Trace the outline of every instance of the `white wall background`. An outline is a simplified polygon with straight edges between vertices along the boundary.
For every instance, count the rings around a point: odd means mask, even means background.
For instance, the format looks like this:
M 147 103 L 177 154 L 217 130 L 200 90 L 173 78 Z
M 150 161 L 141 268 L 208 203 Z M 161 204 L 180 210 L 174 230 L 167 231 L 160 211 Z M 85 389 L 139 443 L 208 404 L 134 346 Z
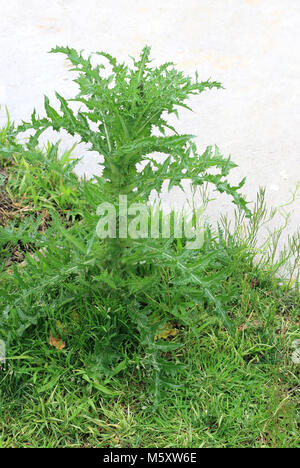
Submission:
M 233 172 L 233 182 L 247 175 L 247 185 L 244 191 L 252 201 L 260 185 L 266 186 L 268 200 L 275 205 L 287 200 L 300 177 L 300 62 L 299 58 L 300 32 L 300 0 L 122 0 L 0 0 L 0 103 L 7 105 L 12 118 L 17 122 L 28 119 L 34 106 L 42 112 L 43 95 L 54 96 L 54 90 L 70 97 L 75 89 L 63 55 L 46 54 L 54 45 L 65 45 L 89 51 L 104 50 L 126 61 L 129 55 L 137 55 L 145 44 L 152 45 L 152 54 L 158 63 L 171 60 L 189 74 L 197 70 L 201 79 L 211 78 L 222 82 L 226 89 L 209 91 L 191 101 L 196 113 L 183 112 L 180 129 L 198 135 L 197 141 L 200 150 L 209 144 L 217 144 L 223 154 L 231 154 L 233 160 L 240 165 Z M 97 169 L 96 158 L 87 153 L 78 171 L 93 174 Z M 293 231 L 300 225 L 300 205 L 297 201 L 289 232 Z M 223 211 L 229 205 L 223 198 L 213 209 Z M 0 124 L 6 120 L 3 106 L 0 115 Z M 70 146 L 70 139 L 64 136 L 64 146 Z M 80 148 L 74 151 L 81 157 Z

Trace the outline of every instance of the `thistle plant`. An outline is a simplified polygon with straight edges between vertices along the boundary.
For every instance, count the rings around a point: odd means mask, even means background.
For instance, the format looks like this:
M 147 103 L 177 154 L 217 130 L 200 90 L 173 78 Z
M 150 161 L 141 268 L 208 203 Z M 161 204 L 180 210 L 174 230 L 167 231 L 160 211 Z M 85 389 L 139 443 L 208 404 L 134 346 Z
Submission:
M 74 49 L 67 47 L 56 47 L 50 53 L 63 53 L 72 64 L 71 71 L 78 73 L 74 81 L 79 87 L 79 92 L 76 97 L 67 100 L 56 91 L 56 96 L 60 104 L 60 111 L 56 110 L 50 103 L 48 97 L 44 97 L 45 117 L 38 118 L 34 109 L 29 123 L 24 122 L 17 128 L 17 133 L 33 129 L 27 145 L 28 150 L 35 150 L 41 134 L 50 127 L 58 132 L 63 129 L 73 136 L 77 135 L 82 143 L 88 144 L 90 150 L 95 151 L 103 157 L 101 177 L 97 177 L 97 186 L 89 190 L 90 199 L 94 197 L 99 201 L 113 203 L 116 208 L 118 221 L 119 195 L 127 195 L 128 204 L 135 202 L 147 203 L 153 190 L 160 194 L 163 183 L 167 181 L 169 190 L 175 186 L 181 187 L 183 179 L 188 179 L 194 188 L 209 183 L 213 185 L 215 190 L 229 195 L 234 203 L 249 216 L 250 212 L 245 200 L 238 190 L 243 186 L 245 178 L 236 186 L 231 186 L 226 177 L 231 169 L 236 166 L 230 159 L 222 156 L 218 148 L 209 147 L 200 155 L 193 140 L 193 135 L 180 133 L 168 121 L 168 116 L 174 114 L 179 118 L 178 109 L 183 108 L 191 110 L 187 103 L 189 97 L 213 88 L 221 89 L 221 83 L 214 81 L 199 81 L 197 72 L 194 79 L 177 70 L 171 61 L 156 67 L 151 66 L 150 47 L 144 47 L 138 60 L 132 59 L 134 64 L 131 68 L 124 63 L 120 63 L 108 53 L 100 52 L 86 58 Z M 155 258 L 158 265 L 171 263 L 172 268 L 176 265 L 184 276 L 189 276 L 189 269 L 184 262 L 173 257 L 174 253 L 162 251 L 162 243 L 147 240 L 141 244 L 131 239 L 122 239 L 116 238 L 106 241 L 105 263 L 107 268 L 119 272 L 126 264 L 131 275 L 133 268 L 133 261 L 128 260 L 131 253 L 135 266 L 139 260 L 147 263 L 148 259 Z M 202 288 L 206 299 L 215 301 L 217 311 L 222 311 L 219 302 L 205 282 L 203 272 L 197 276 L 194 266 L 190 277 Z M 160 153 L 165 156 L 163 162 L 157 162 L 154 153 Z M 76 113 L 72 108 L 73 101 L 81 106 Z M 101 64 L 93 64 L 94 59 L 101 58 Z M 163 247 L 172 245 L 171 241 Z M 224 310 L 221 315 L 225 317 Z
M 97 206 L 104 201 L 115 205 L 118 220 L 120 196 L 127 196 L 128 205 L 135 203 L 147 204 L 152 190 L 160 194 L 163 184 L 167 181 L 169 190 L 175 186 L 182 187 L 183 179 L 188 179 L 193 188 L 210 184 L 216 191 L 227 194 L 238 208 L 250 217 L 246 201 L 239 191 L 244 184 L 245 178 L 236 186 L 232 186 L 227 179 L 230 170 L 236 166 L 230 159 L 223 157 L 217 147 L 207 147 L 203 153 L 199 153 L 191 135 L 180 133 L 169 121 L 172 114 L 178 117 L 180 108 L 191 109 L 186 103 L 190 97 L 214 88 L 221 89 L 221 84 L 214 81 L 199 81 L 197 72 L 193 79 L 176 69 L 172 61 L 156 67 L 151 66 L 149 46 L 144 48 L 138 60 L 133 59 L 132 67 L 118 61 L 108 53 L 100 52 L 88 57 L 69 47 L 57 47 L 50 52 L 64 54 L 74 67 L 70 70 L 77 73 L 76 82 L 80 91 L 72 100 L 55 93 L 61 108 L 57 111 L 46 96 L 44 100 L 45 117 L 38 117 L 34 109 L 30 122 L 24 122 L 15 130 L 11 131 L 11 138 L 15 139 L 17 134 L 31 130 L 31 135 L 26 145 L 26 152 L 36 151 L 41 133 L 50 128 L 58 132 L 64 129 L 102 157 L 102 174 L 91 182 L 86 181 L 77 187 L 84 202 L 81 206 L 81 223 L 65 230 L 53 212 L 53 223 L 40 244 L 45 248 L 42 255 L 38 253 L 36 258 L 28 258 L 28 266 L 20 273 L 15 268 L 15 276 L 7 280 L 9 284 L 16 283 L 11 291 L 7 285 L 3 288 L 5 319 L 22 320 L 21 331 L 31 324 L 37 323 L 37 314 L 49 309 L 48 302 L 54 300 L 57 307 L 101 294 L 111 295 L 119 301 L 140 338 L 153 371 L 154 393 L 158 395 L 160 369 L 173 371 L 169 362 L 162 364 L 160 354 L 169 349 L 175 350 L 178 344 L 155 341 L 158 329 L 171 317 L 193 327 L 192 314 L 208 305 L 229 329 L 232 325 L 225 310 L 227 299 L 222 288 L 222 282 L 228 275 L 227 267 L 231 262 L 220 232 L 216 237 L 207 229 L 202 247 L 194 251 L 185 249 L 185 240 L 176 240 L 173 235 L 168 239 L 150 239 L 108 238 L 101 242 L 96 236 Z M 164 157 L 162 161 L 157 160 L 154 153 L 161 153 Z M 126 321 L 115 321 L 121 329 Z M 101 64 L 95 63 L 100 58 Z
M 85 58 L 74 49 L 66 47 L 57 47 L 50 52 L 64 54 L 74 67 L 70 70 L 78 72 L 78 76 L 74 81 L 79 85 L 79 94 L 73 99 L 67 100 L 56 92 L 56 96 L 60 104 L 60 112 L 50 105 L 49 98 L 45 97 L 44 104 L 47 117 L 38 119 L 34 110 L 30 123 L 23 123 L 17 131 L 35 130 L 28 143 L 29 148 L 35 147 L 42 132 L 51 127 L 56 131 L 63 129 L 73 136 L 78 135 L 81 142 L 89 144 L 89 149 L 98 152 L 103 158 L 103 172 L 97 183 L 102 185 L 103 200 L 114 204 L 118 210 L 119 195 L 126 195 L 129 203 L 135 202 L 146 203 L 153 189 L 159 194 L 165 181 L 169 181 L 169 190 L 174 186 L 181 186 L 182 179 L 189 179 L 194 187 L 209 182 L 220 192 L 225 192 L 232 197 L 234 203 L 249 214 L 245 201 L 238 191 L 244 185 L 244 180 L 236 187 L 232 187 L 225 178 L 235 165 L 229 158 L 224 158 L 217 148 L 208 147 L 203 154 L 199 154 L 191 134 L 180 134 L 167 120 L 169 115 L 174 114 L 178 117 L 179 107 L 190 109 L 186 102 L 191 95 L 199 94 L 208 89 L 221 88 L 221 84 L 214 81 L 199 81 L 197 72 L 194 80 L 175 69 L 173 62 L 169 62 L 157 67 L 151 67 L 150 48 L 145 46 L 138 60 L 133 59 L 133 68 L 119 62 L 108 53 L 98 52 L 94 55 L 106 59 L 108 66 L 92 64 L 92 56 Z M 118 239 L 109 241 L 113 247 L 111 259 L 120 258 L 124 244 Z M 152 156 L 156 152 L 165 154 L 165 160 L 159 164 Z M 72 100 L 80 104 L 80 109 L 76 114 L 71 107 Z M 211 168 L 217 168 L 218 174 L 209 172 Z M 143 170 L 138 169 L 140 163 L 144 163 Z

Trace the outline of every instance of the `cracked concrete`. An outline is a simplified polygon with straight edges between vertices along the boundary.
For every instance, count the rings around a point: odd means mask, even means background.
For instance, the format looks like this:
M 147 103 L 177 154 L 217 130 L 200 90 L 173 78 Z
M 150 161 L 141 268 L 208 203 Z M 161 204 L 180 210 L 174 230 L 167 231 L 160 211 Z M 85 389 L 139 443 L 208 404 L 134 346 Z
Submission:
M 213 90 L 191 100 L 195 113 L 182 112 L 181 130 L 198 135 L 197 142 L 201 150 L 210 144 L 217 144 L 223 154 L 230 154 L 239 167 L 233 171 L 232 180 L 236 181 L 247 175 L 247 183 L 244 191 L 250 200 L 254 199 L 259 186 L 266 186 L 268 202 L 277 205 L 289 199 L 290 193 L 300 178 L 299 162 L 300 142 L 300 69 L 299 52 L 300 30 L 300 2 L 296 0 L 172 0 L 159 1 L 117 0 L 110 2 L 104 0 L 25 0 L 0 1 L 0 103 L 7 105 L 13 119 L 17 122 L 28 119 L 34 106 L 41 112 L 44 93 L 53 98 L 54 90 L 70 97 L 76 87 L 70 82 L 70 74 L 61 55 L 47 55 L 50 48 L 58 44 L 91 51 L 100 50 L 108 51 L 122 60 L 127 60 L 129 55 L 136 56 L 145 44 L 152 45 L 152 54 L 158 63 L 171 60 L 188 74 L 198 70 L 201 79 L 210 77 L 223 83 L 225 90 Z M 87 154 L 77 170 L 91 174 L 98 170 L 95 155 Z M 289 232 L 294 232 L 300 223 L 299 201 L 295 204 Z M 213 213 L 223 212 L 229 205 L 223 196 L 214 206 Z M 71 139 L 63 133 L 63 146 L 70 146 Z M 6 119 L 2 108 L 0 124 Z M 80 147 L 74 153 L 80 155 Z

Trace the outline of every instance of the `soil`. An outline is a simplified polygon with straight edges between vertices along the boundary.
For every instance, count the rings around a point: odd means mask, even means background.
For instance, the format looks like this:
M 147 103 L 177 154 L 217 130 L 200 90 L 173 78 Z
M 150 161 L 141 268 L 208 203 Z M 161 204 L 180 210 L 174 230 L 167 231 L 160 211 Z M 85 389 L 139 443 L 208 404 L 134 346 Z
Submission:
M 5 188 L 5 185 L 8 179 L 8 173 L 2 168 L 0 168 L 0 175 L 4 177 L 4 183 L 0 187 L 0 226 L 4 227 L 8 222 L 13 220 L 14 218 L 23 219 L 27 212 L 32 210 L 28 207 L 25 207 L 20 204 L 13 201 L 11 199 Z M 7 250 L 10 255 L 5 263 L 7 267 L 8 266 L 14 263 L 20 263 L 24 261 L 25 253 L 33 249 L 33 245 L 26 245 L 20 240 L 17 245 L 11 246 L 7 245 Z
M 11 199 L 5 187 L 8 179 L 8 173 L 4 168 L 0 167 L 1 182 L 0 189 L 0 226 L 4 227 L 8 222 L 15 220 L 18 225 L 26 216 L 31 215 L 37 218 L 37 217 L 41 216 L 41 220 L 38 229 L 41 233 L 46 231 L 51 223 L 52 219 L 47 209 L 39 210 L 35 210 L 33 206 L 19 203 Z M 26 252 L 34 252 L 35 248 L 34 244 L 25 244 L 20 240 L 17 245 L 8 245 L 1 247 L 7 250 L 8 256 L 5 262 L 6 267 L 7 267 L 15 263 L 23 263 L 24 261 Z M 68 229 L 74 222 L 68 217 L 68 211 L 64 212 L 57 210 L 58 213 L 66 229 Z M 80 215 L 76 215 L 75 220 L 80 221 Z M 3 181 L 3 176 L 4 178 L 4 184 Z
M 20 207 L 16 206 L 10 198 L 8 194 L 5 189 L 5 185 L 7 181 L 8 177 L 7 173 L 4 169 L 0 168 L 0 175 L 5 178 L 4 179 L 4 183 L 0 187 L 0 226 L 4 226 L 7 222 L 8 220 L 13 219 L 15 215 L 19 210 Z

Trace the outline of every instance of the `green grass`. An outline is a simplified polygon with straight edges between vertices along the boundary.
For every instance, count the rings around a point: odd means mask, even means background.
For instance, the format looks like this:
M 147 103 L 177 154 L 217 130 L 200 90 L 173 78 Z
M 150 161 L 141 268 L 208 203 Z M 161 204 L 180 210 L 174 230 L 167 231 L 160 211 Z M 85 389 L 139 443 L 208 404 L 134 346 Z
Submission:
M 71 312 L 66 310 L 51 316 L 38 327 L 27 331 L 21 342 L 10 349 L 6 366 L 1 371 L 1 403 L 0 442 L 2 447 L 231 447 L 299 447 L 299 368 L 291 360 L 292 349 L 291 344 L 299 335 L 299 298 L 289 299 L 274 289 L 270 294 L 258 287 L 242 293 L 241 301 L 248 304 L 246 311 L 238 303 L 232 311 L 237 326 L 247 325 L 232 338 L 215 320 L 204 315 L 198 322 L 196 335 L 187 328 L 182 328 L 176 339 L 183 341 L 185 346 L 176 352 L 176 360 L 186 366 L 178 378 L 179 388 L 169 390 L 164 396 L 157 410 L 153 412 L 145 383 L 142 349 L 128 354 L 126 371 L 105 378 L 99 371 L 99 380 L 89 374 L 93 361 L 93 349 L 97 343 L 97 305 L 78 312 L 83 322 L 78 323 L 78 317 L 70 318 Z M 50 329 L 65 338 L 66 346 L 62 351 L 48 345 Z M 99 298 L 99 307 L 112 307 L 103 304 Z
M 231 297 L 229 314 L 237 330 L 231 336 L 206 304 L 195 302 L 189 310 L 194 322 L 190 327 L 169 317 L 178 334 L 165 340 L 180 345 L 175 351 L 160 352 L 166 361 L 172 361 L 179 372 L 170 374 L 171 386 L 161 394 L 159 403 L 155 408 L 149 388 L 149 355 L 146 347 L 139 342 L 136 329 L 127 309 L 134 306 L 130 301 L 91 284 L 90 289 L 69 278 L 67 286 L 74 299 L 59 302 L 55 295 L 51 296 L 36 324 L 27 328 L 21 338 L 15 337 L 8 349 L 6 362 L 0 369 L 0 447 L 217 447 L 221 448 L 256 447 L 289 448 L 300 447 L 299 436 L 299 366 L 292 361 L 292 343 L 300 337 L 299 323 L 300 303 L 299 293 L 287 284 L 281 285 L 269 263 L 254 264 L 250 255 L 245 258 L 245 248 L 240 241 L 227 246 L 231 274 L 226 279 L 224 288 Z M 68 160 L 63 171 L 56 156 L 47 160 L 51 167 L 47 172 L 38 152 L 26 159 L 5 159 L 4 169 L 11 174 L 7 185 L 1 187 L 18 204 L 18 186 L 22 185 L 19 200 L 22 209 L 16 212 L 5 235 L 10 235 L 10 242 L 3 241 L 0 253 L 3 271 L 0 275 L 0 281 L 7 281 L 4 265 L 13 247 L 34 244 L 36 249 L 41 248 L 48 224 L 43 221 L 44 211 L 54 206 L 71 232 L 75 232 L 82 206 L 81 185 L 70 173 Z M 66 346 L 60 350 L 48 344 L 50 335 L 64 340 Z M 168 288 L 164 288 L 162 300 L 168 302 Z M 76 195 L 68 187 L 76 185 Z M 156 301 L 150 296 L 148 306 Z

